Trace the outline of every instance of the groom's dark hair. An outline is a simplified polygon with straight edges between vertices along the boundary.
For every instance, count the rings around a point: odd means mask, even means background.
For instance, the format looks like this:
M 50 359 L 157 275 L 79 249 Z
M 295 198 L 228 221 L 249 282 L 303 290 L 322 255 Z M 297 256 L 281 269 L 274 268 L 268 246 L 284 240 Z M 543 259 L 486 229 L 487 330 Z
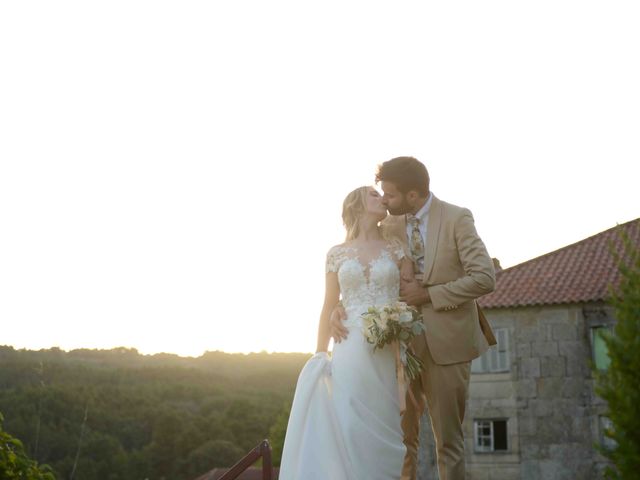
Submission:
M 425 165 L 413 157 L 405 156 L 394 158 L 385 162 L 378 166 L 378 170 L 376 174 L 376 183 L 383 181 L 387 181 L 395 184 L 399 191 L 405 194 L 412 190 L 416 191 L 421 195 L 426 197 L 429 193 L 429 185 L 430 179 Z

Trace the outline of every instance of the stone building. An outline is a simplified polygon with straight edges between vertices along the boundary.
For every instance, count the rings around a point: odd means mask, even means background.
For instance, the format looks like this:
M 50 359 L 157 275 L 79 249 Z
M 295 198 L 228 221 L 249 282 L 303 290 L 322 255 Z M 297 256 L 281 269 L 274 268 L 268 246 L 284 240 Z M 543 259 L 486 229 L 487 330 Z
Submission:
M 607 304 L 610 285 L 616 285 L 619 279 L 618 271 L 610 251 L 610 244 L 621 245 L 618 229 L 625 231 L 635 244 L 640 245 L 640 218 L 545 255 L 498 272 L 495 292 L 480 299 L 480 303 L 496 334 L 498 345 L 473 362 L 465 425 L 467 476 L 470 480 L 520 479 L 526 480 L 599 479 L 607 462 L 593 446 L 608 442 L 602 434 L 608 423 L 605 403 L 595 395 L 592 367 L 606 368 L 609 363 L 601 333 L 614 325 L 613 310 Z M 421 440 L 430 446 L 420 459 L 420 480 L 437 479 L 431 434 L 426 415 L 423 424 Z

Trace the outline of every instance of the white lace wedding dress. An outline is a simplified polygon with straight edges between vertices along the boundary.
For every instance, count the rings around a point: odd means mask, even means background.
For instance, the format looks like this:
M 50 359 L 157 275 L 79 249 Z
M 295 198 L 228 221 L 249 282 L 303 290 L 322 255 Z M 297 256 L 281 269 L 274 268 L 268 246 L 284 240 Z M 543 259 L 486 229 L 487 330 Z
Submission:
M 337 271 L 344 308 L 347 313 L 346 325 L 349 331 L 347 339 L 335 345 L 331 357 L 324 353 L 315 354 L 305 365 L 299 376 L 286 434 L 279 476 L 279 480 L 387 480 L 400 478 L 405 449 L 401 427 L 394 354 L 389 348 L 374 351 L 363 336 L 360 316 L 371 305 L 381 306 L 397 300 L 399 292 L 399 270 L 397 263 L 403 255 L 401 249 L 389 245 L 367 264 L 362 263 L 355 247 L 334 246 L 327 255 L 327 271 Z

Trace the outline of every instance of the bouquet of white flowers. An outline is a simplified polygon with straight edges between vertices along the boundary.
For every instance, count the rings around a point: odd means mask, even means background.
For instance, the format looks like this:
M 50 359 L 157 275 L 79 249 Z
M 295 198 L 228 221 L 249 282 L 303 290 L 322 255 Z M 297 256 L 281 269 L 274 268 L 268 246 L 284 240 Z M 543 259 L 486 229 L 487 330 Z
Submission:
M 414 337 L 424 332 L 425 327 L 420 315 L 416 309 L 400 301 L 380 307 L 369 307 L 367 312 L 362 314 L 364 334 L 368 342 L 374 345 L 374 351 L 389 344 L 394 348 L 396 356 L 396 372 L 398 379 L 399 396 L 402 414 L 405 409 L 405 376 L 412 380 L 416 379 L 424 366 L 422 361 L 410 351 L 410 343 Z

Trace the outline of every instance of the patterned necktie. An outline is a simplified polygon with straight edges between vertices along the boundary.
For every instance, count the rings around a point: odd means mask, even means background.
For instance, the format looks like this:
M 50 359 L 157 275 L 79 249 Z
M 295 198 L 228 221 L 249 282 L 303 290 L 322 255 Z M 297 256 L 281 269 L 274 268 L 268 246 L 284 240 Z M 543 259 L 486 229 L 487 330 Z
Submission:
M 419 227 L 420 223 L 420 219 L 412 215 L 408 215 L 407 220 L 412 228 L 411 232 L 410 245 L 411 254 L 413 258 L 414 262 L 418 263 L 419 261 L 424 259 L 424 244 L 422 236 Z

